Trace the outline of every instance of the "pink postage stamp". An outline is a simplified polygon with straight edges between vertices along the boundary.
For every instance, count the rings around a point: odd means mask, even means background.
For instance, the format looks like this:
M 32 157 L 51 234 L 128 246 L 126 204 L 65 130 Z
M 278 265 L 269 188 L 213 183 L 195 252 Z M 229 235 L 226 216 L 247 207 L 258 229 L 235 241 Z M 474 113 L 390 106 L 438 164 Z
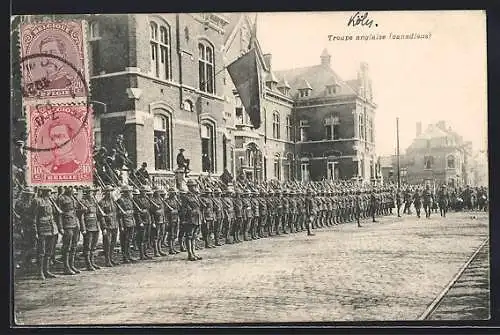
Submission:
M 84 85 L 86 70 L 86 52 L 84 34 L 84 23 L 80 21 L 64 21 L 62 22 L 41 22 L 24 24 L 20 31 L 21 57 L 24 61 L 21 66 L 23 87 L 28 88 L 23 90 L 24 99 L 71 98 L 85 97 L 86 93 Z M 84 81 L 79 80 L 83 77 Z
M 29 149 L 28 160 L 28 183 L 32 185 L 93 185 L 93 142 L 92 119 L 92 110 L 86 106 L 53 106 L 49 104 L 29 105 L 28 137 Z

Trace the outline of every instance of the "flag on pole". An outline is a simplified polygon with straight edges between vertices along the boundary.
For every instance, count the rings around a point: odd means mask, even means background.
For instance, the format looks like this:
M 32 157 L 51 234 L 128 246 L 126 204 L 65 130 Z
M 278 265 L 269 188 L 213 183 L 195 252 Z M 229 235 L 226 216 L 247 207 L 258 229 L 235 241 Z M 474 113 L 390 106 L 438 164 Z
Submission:
M 236 88 L 242 103 L 247 113 L 254 128 L 257 129 L 261 126 L 261 88 L 260 71 L 258 66 L 256 49 L 252 48 L 250 51 L 227 66 L 228 73 L 229 73 Z

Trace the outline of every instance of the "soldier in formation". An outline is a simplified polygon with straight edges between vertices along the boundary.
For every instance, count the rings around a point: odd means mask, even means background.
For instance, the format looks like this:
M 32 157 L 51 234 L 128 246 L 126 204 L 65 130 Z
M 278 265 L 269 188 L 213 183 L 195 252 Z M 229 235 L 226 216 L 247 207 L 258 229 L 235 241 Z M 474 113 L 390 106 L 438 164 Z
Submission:
M 154 257 L 167 257 L 166 249 L 170 255 L 185 251 L 190 262 L 203 259 L 197 254 L 196 238 L 201 231 L 203 245 L 207 248 L 257 239 L 276 235 L 297 233 L 306 231 L 309 236 L 314 236 L 314 230 L 341 224 L 355 223 L 358 227 L 362 227 L 361 222 L 366 219 L 377 223 L 377 217 L 391 215 L 393 208 L 397 208 L 397 214 L 401 217 L 400 208 L 405 204 L 403 214 L 410 213 L 410 205 L 414 205 L 418 218 L 422 204 L 429 205 L 429 198 L 438 202 L 441 210 L 441 215 L 445 217 L 452 195 L 443 186 L 435 195 L 429 187 L 404 186 L 399 189 L 387 186 L 368 186 L 349 184 L 310 183 L 306 184 L 228 185 L 215 182 L 208 186 L 191 178 L 186 191 L 171 187 L 167 189 L 142 185 L 137 190 L 127 185 L 119 187 L 120 196 L 115 198 L 116 187 L 108 186 L 101 187 L 101 200 L 97 200 L 95 188 L 81 188 L 81 196 L 76 195 L 74 187 L 57 188 L 57 192 L 46 187 L 25 188 L 14 206 L 15 223 L 21 228 L 23 241 L 21 258 L 28 268 L 36 248 L 37 262 L 37 275 L 42 279 L 54 277 L 50 269 L 50 260 L 54 256 L 57 236 L 62 235 L 62 256 L 65 274 L 74 275 L 80 272 L 75 263 L 76 247 L 82 233 L 83 237 L 83 257 L 87 271 L 95 271 L 101 267 L 94 260 L 100 233 L 105 260 L 101 266 L 112 267 L 120 264 L 113 258 L 118 236 L 123 263 L 138 262 L 133 254 L 143 260 L 151 259 L 150 251 Z M 480 189 L 475 190 L 477 199 L 481 198 L 487 191 Z M 462 190 L 452 190 L 456 196 L 461 196 Z M 137 247 L 131 250 L 135 239 Z M 181 251 L 176 250 L 177 241 Z

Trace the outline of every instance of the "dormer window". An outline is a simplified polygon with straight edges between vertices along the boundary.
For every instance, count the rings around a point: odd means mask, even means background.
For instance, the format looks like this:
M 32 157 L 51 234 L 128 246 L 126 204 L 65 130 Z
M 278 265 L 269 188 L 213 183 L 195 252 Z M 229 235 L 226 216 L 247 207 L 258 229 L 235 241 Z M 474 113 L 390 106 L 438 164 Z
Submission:
M 329 95 L 337 94 L 339 89 L 338 85 L 334 84 L 335 85 L 327 85 L 326 88 L 326 94 Z
M 308 89 L 300 89 L 299 92 L 299 96 L 302 97 L 308 97 L 309 95 L 310 90 Z

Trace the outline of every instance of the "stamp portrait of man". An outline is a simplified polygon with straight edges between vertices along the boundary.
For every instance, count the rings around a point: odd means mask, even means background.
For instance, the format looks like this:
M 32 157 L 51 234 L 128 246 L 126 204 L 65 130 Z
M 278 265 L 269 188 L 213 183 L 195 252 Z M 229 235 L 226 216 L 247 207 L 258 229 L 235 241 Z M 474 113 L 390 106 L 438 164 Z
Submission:
M 40 64 L 44 73 L 46 79 L 47 77 L 48 83 L 45 89 L 63 89 L 69 87 L 72 83 L 74 78 L 67 73 L 67 66 L 60 60 L 50 57 L 46 57 L 41 60 Z M 49 36 L 40 41 L 40 46 L 39 44 L 40 53 L 58 56 L 68 61 L 66 46 L 63 40 L 53 36 Z
M 44 166 L 49 168 L 52 173 L 74 173 L 79 167 L 79 162 L 76 158 L 73 145 L 74 131 L 71 126 L 65 123 L 55 122 L 49 126 L 48 133 L 51 143 L 53 159 Z

